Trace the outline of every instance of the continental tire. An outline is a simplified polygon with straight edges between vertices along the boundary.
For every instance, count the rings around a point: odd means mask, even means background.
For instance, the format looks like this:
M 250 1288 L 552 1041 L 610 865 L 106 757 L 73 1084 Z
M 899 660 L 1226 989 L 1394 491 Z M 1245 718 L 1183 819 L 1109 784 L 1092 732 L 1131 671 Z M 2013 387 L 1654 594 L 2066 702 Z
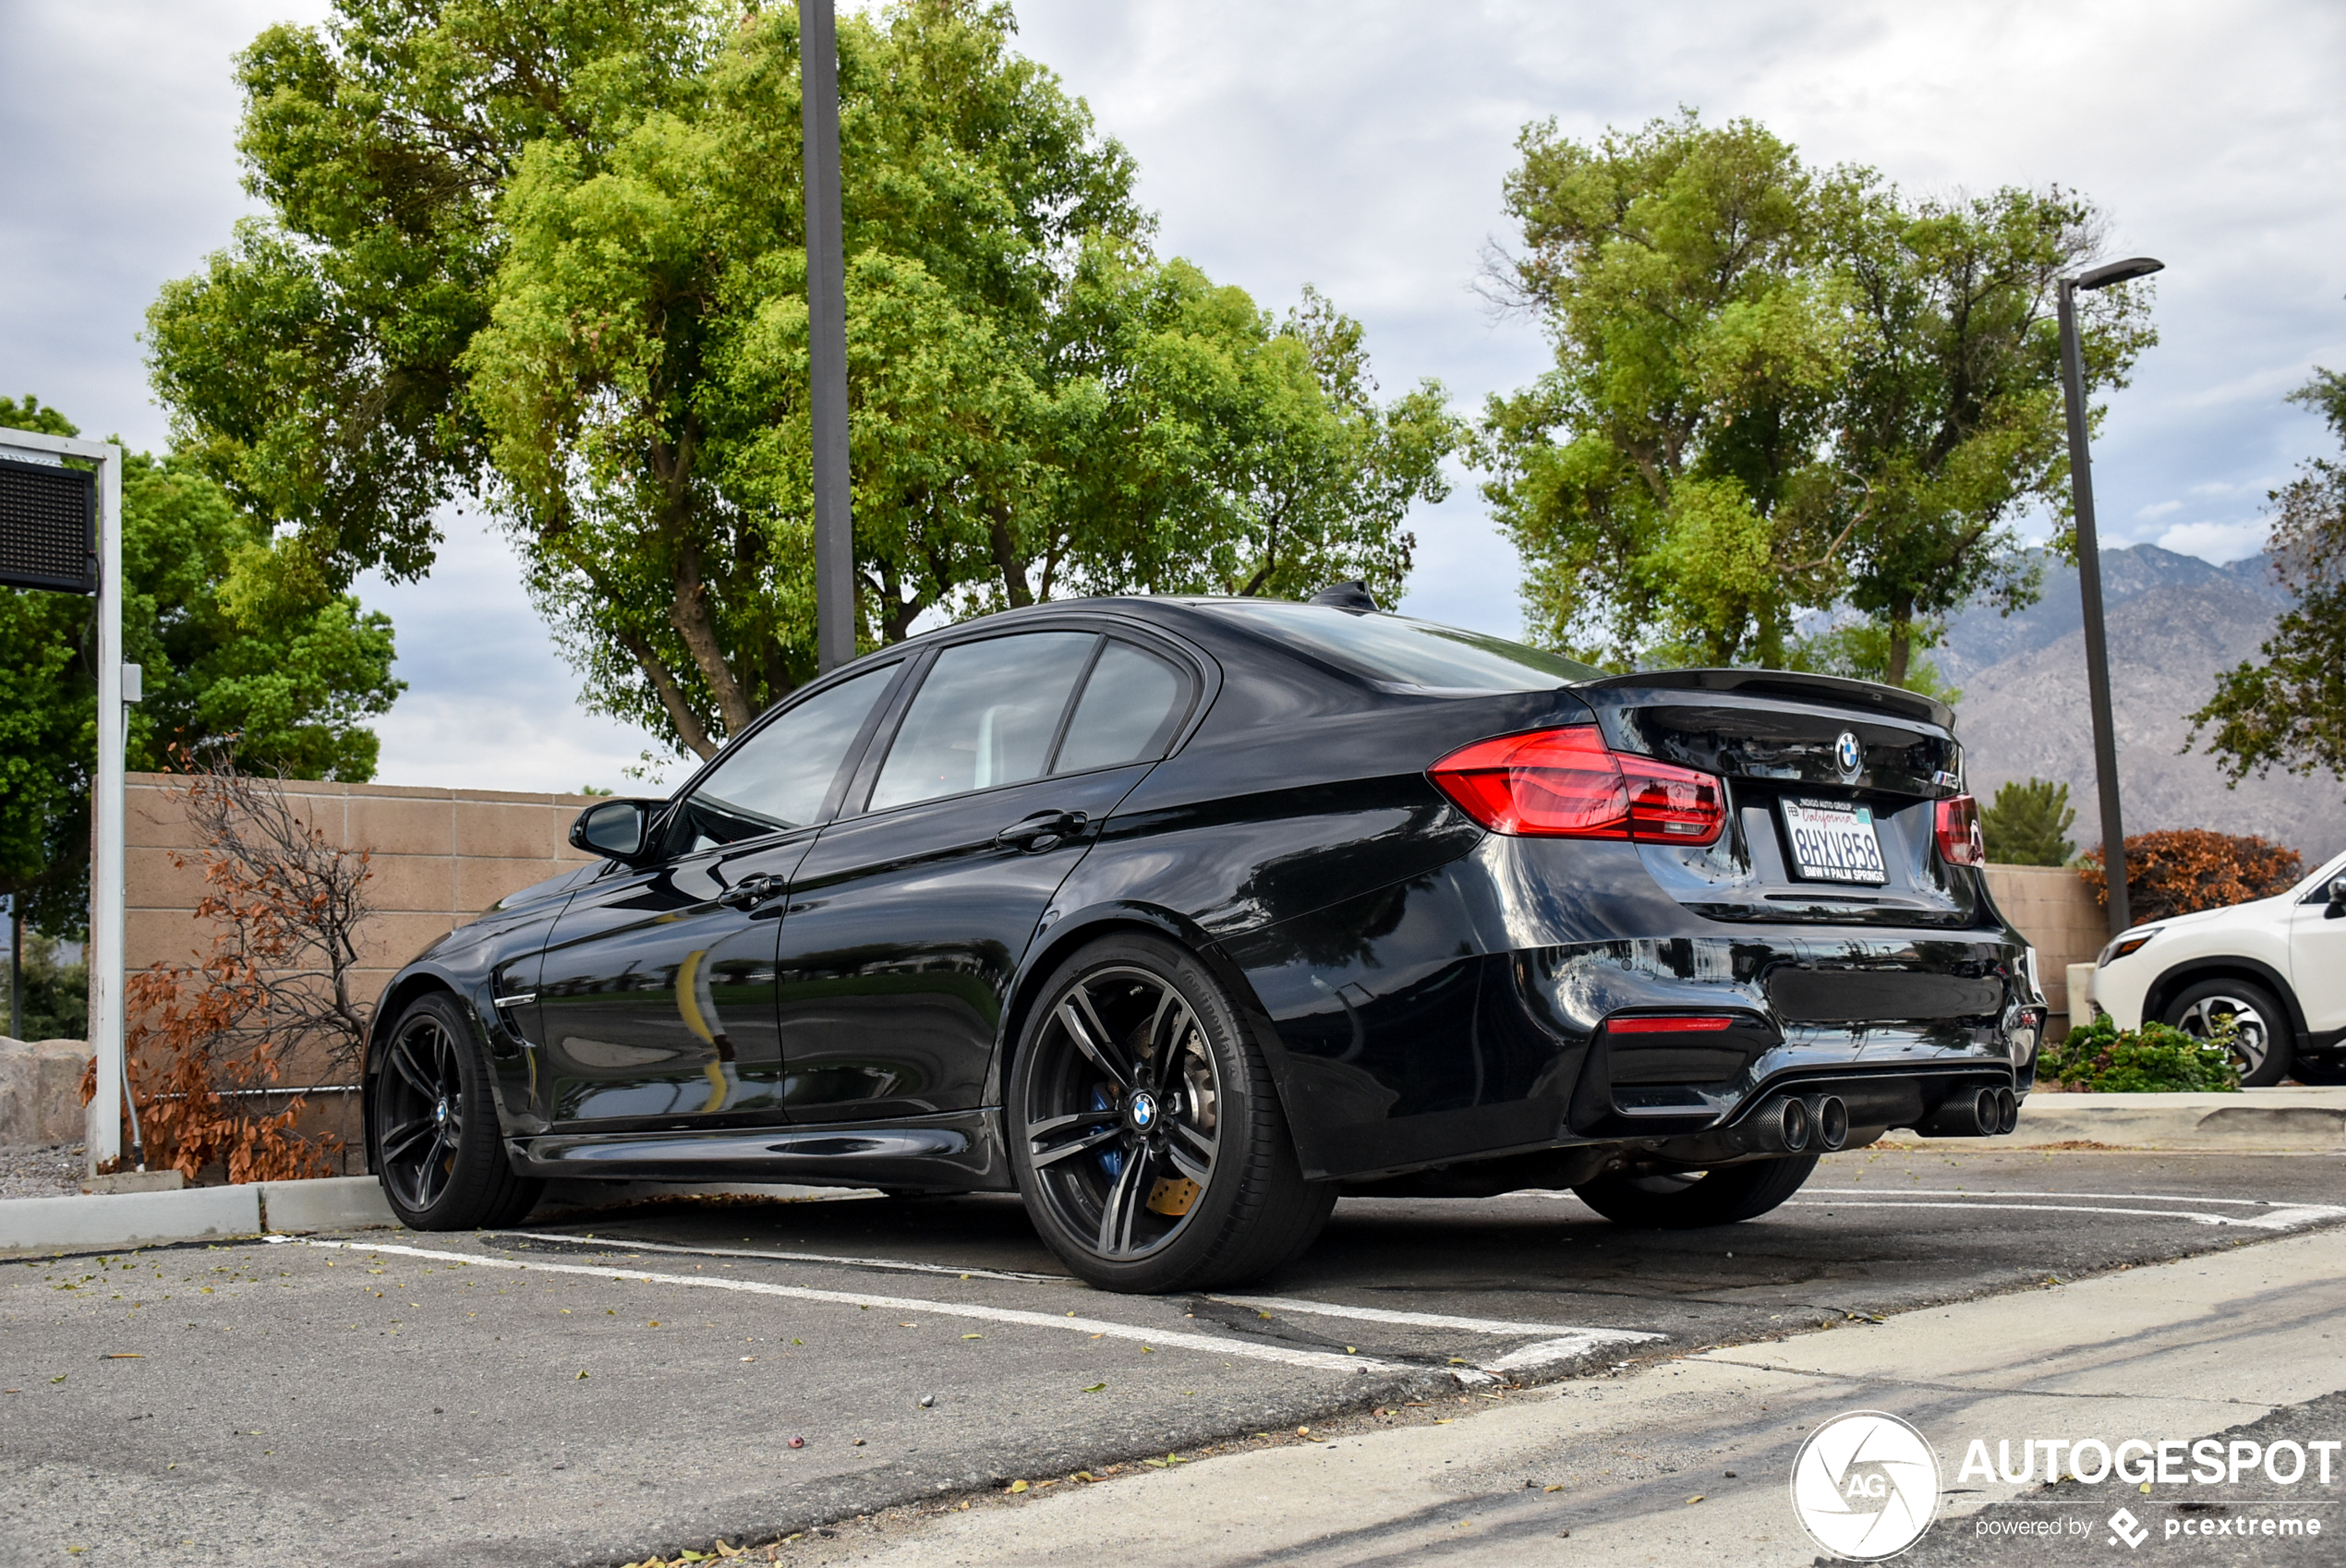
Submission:
M 453 995 L 438 991 L 415 999 L 393 1023 L 366 1086 L 369 1155 L 390 1206 L 404 1224 L 417 1230 L 454 1230 L 514 1224 L 527 1214 L 542 1191 L 543 1182 L 515 1175 L 505 1151 L 487 1072 L 469 1021 Z
M 1768 1212 L 1792 1197 L 1815 1169 L 1820 1156 L 1810 1154 L 1749 1162 L 1702 1172 L 1661 1176 L 1607 1176 L 1573 1188 L 1584 1203 L 1614 1223 L 1645 1229 L 1690 1229 L 1736 1223 Z
M 1133 934 L 1105 938 L 1076 952 L 1049 977 L 1018 1042 L 1005 1111 L 1015 1178 L 1036 1231 L 1075 1274 L 1101 1288 L 1137 1294 L 1207 1288 L 1259 1277 L 1309 1248 L 1334 1208 L 1335 1187 L 1304 1182 L 1266 1064 L 1217 980 L 1187 950 L 1162 939 Z

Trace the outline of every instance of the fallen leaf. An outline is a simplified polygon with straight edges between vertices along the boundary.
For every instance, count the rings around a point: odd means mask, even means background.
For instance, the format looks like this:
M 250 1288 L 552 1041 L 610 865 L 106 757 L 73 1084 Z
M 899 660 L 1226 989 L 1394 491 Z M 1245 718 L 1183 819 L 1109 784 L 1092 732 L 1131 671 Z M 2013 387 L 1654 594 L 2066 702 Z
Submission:
M 1021 1494 L 1029 1490 L 1028 1483 L 1022 1479 L 1012 1481 L 1007 1491 L 1010 1494 Z
M 1107 1386 L 1104 1381 L 1087 1387 L 1080 1391 L 1088 1393 L 1105 1391 Z
M 144 1358 L 143 1353 L 108 1353 L 98 1357 L 103 1359 L 130 1359 Z
M 1567 1489 L 1561 1485 L 1549 1485 L 1542 1490 L 1546 1492 L 1551 1493 L 1563 1491 Z
M 1704 1494 L 1696 1494 L 1686 1499 L 1686 1504 L 1690 1505 L 1700 1502 L 1705 1500 Z
M 965 1341 L 973 1340 L 978 1340 L 983 1338 L 982 1333 L 973 1333 L 961 1335 L 961 1338 Z
M 575 1381 L 585 1381 L 588 1379 L 589 1373 L 586 1370 L 582 1369 L 576 1375 Z

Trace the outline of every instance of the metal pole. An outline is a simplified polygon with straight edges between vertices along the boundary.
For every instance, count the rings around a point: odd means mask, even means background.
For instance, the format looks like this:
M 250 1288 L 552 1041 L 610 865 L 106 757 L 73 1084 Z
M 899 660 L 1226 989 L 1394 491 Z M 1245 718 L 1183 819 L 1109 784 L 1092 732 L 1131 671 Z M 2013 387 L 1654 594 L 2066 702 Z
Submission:
M 86 1140 L 88 1169 L 92 1174 L 121 1156 L 122 1096 L 124 1088 L 125 724 L 122 645 L 121 450 L 106 443 L 98 479 L 100 492 L 96 767 L 91 801 L 92 843 L 88 960 L 91 1041 L 95 1054 L 96 1094 L 87 1108 Z
M 22 972 L 23 954 L 23 923 L 21 908 L 21 894 L 11 894 L 9 899 L 10 949 L 9 1036 L 23 1039 L 24 1013 Z
M 818 669 L 828 671 L 855 657 L 857 619 L 853 549 L 836 32 L 833 0 L 799 0 L 809 329 Z
M 2089 695 L 2110 935 L 2116 935 L 2131 925 L 2118 768 L 2108 667 L 2102 589 L 2091 480 L 2081 351 L 2074 310 L 2075 280 L 2062 279 L 2058 288 L 2059 327 Z

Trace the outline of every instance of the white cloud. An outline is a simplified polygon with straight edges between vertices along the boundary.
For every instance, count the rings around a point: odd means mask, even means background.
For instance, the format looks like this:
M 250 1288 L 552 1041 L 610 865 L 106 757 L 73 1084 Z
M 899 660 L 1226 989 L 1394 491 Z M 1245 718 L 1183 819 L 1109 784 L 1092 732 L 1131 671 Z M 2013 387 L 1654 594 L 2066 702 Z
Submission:
M 2171 499 L 2139 509 L 2134 514 L 2137 519 L 2152 520 L 2182 510 L 2183 502 Z
M 2197 556 L 2216 564 L 2223 564 L 2260 553 L 2264 549 L 2270 527 L 2268 520 L 2255 519 L 2225 523 L 2199 522 L 2176 525 L 2168 528 L 2156 541 L 2161 548 L 2179 553 Z

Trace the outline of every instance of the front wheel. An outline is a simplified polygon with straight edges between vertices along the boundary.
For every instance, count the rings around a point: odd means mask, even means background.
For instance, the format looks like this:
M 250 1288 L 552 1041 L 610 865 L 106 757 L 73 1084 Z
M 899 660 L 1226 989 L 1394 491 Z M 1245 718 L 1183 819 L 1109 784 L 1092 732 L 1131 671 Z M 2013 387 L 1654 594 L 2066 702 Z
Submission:
M 1610 1174 L 1573 1188 L 1582 1201 L 1606 1218 L 1621 1224 L 1648 1229 L 1690 1229 L 1741 1222 L 1766 1213 L 1794 1196 L 1816 1167 L 1820 1157 L 1812 1154 L 1749 1162 L 1706 1171 L 1635 1176 Z
M 2204 982 L 2187 988 L 2168 1007 L 2164 1021 L 2199 1039 L 2209 1039 L 2228 1020 L 2232 1027 L 2231 1052 L 2243 1087 L 2263 1087 L 2279 1083 L 2290 1073 L 2293 1054 L 2291 1024 L 2279 1002 L 2260 985 L 2229 980 Z
M 1029 1214 L 1044 1240 L 1076 1275 L 1103 1289 L 1148 1293 L 1212 1287 L 1260 1276 L 1300 1253 L 1314 1240 L 1334 1205 L 1335 1187 L 1304 1181 L 1268 1069 L 1222 986 L 1188 951 L 1162 939 L 1132 935 L 1104 939 L 1082 948 L 1052 975 L 1020 1039 L 1005 1111 L 1014 1175 Z
M 486 1070 L 468 1022 L 453 995 L 435 992 L 414 1000 L 394 1023 L 366 1088 L 370 1154 L 389 1205 L 404 1225 L 419 1230 L 452 1230 L 515 1224 L 534 1207 L 545 1184 L 515 1175 L 506 1154 Z

